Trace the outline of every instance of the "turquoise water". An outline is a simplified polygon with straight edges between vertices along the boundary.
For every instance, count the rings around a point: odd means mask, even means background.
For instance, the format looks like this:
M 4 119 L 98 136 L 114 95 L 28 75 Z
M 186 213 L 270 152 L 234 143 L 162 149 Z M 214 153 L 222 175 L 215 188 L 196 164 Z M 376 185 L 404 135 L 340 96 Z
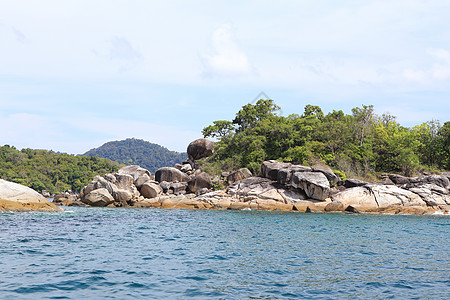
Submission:
M 445 216 L 407 216 L 328 214 L 315 214 L 268 212 L 99 208 L 69 208 L 72 212 L 60 213 L 0 213 L 0 299 L 113 299 L 156 298 L 183 299 L 192 297 L 207 299 L 450 299 L 450 218 Z

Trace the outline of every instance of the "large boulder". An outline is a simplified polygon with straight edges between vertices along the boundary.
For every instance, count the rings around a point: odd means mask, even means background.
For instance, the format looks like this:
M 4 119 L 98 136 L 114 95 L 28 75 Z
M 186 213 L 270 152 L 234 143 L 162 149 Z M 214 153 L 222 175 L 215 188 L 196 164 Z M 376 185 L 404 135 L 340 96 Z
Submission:
M 298 165 L 292 165 L 287 168 L 281 169 L 278 171 L 277 178 L 276 180 L 281 184 L 289 186 L 291 184 L 291 180 L 292 174 L 296 173 L 297 172 L 311 172 L 312 168 L 304 166 Z
M 155 177 L 156 181 L 161 182 L 165 181 L 170 182 L 188 182 L 189 180 L 189 176 L 177 169 L 173 167 L 165 167 L 158 169 L 155 174 Z
M 304 191 L 308 197 L 313 199 L 320 200 L 325 200 L 329 196 L 330 190 L 330 186 L 329 182 L 327 178 L 323 173 L 319 172 L 297 172 L 292 175 L 291 183 L 292 187 L 300 189 Z
M 339 177 L 335 174 L 334 173 L 330 167 L 325 165 L 317 165 L 312 168 L 312 170 L 315 172 L 320 172 L 324 174 L 328 180 L 330 184 L 334 185 L 338 183 L 340 181 Z
M 338 206 L 345 210 L 350 206 L 355 209 L 362 212 L 383 212 L 392 207 L 402 208 L 413 207 L 423 207 L 427 205 L 418 195 L 410 191 L 395 186 L 377 185 L 366 185 L 347 189 L 339 193 L 332 196 L 333 202 L 337 201 L 344 205 Z M 337 207 L 334 203 L 329 206 L 332 207 Z M 325 209 L 328 211 L 331 209 L 327 208 Z
M 242 180 L 246 178 L 252 177 L 252 174 L 250 170 L 246 168 L 242 168 L 226 176 L 226 179 L 229 185 L 235 182 Z
M 203 138 L 194 141 L 189 144 L 187 148 L 187 153 L 189 157 L 190 160 L 193 161 L 203 158 L 208 157 L 212 155 L 214 151 L 214 147 L 215 143 L 207 139 Z
M 261 166 L 261 176 L 275 181 L 277 180 L 279 170 L 287 168 L 291 166 L 293 164 L 271 160 L 269 161 L 264 161 Z
M 130 165 L 128 166 L 122 167 L 122 168 L 118 170 L 117 174 L 124 174 L 131 175 L 133 178 L 135 180 L 141 176 L 145 174 L 151 177 L 151 173 L 148 170 L 137 165 Z
M 207 173 L 203 172 L 194 177 L 190 180 L 188 182 L 188 186 L 190 191 L 194 193 L 204 188 L 210 189 L 211 187 L 211 181 L 210 177 Z
M 63 210 L 54 204 L 49 201 L 44 197 L 40 194 L 32 189 L 22 185 L 0 179 L 0 211 L 15 211 L 19 212 L 32 211 L 60 212 Z
M 60 194 L 56 194 L 53 198 L 53 200 L 52 202 L 57 205 L 64 206 L 68 206 L 73 203 L 74 203 L 76 199 L 71 195 L 67 193 L 58 193 Z
M 101 188 L 92 191 L 82 199 L 82 202 L 91 206 L 96 206 L 103 207 L 108 205 L 114 202 L 114 198 L 113 197 L 106 188 Z
M 145 183 L 142 186 L 140 191 L 142 196 L 149 199 L 152 198 L 154 198 L 161 194 L 162 194 L 163 190 L 160 186 L 159 184 L 149 181 Z

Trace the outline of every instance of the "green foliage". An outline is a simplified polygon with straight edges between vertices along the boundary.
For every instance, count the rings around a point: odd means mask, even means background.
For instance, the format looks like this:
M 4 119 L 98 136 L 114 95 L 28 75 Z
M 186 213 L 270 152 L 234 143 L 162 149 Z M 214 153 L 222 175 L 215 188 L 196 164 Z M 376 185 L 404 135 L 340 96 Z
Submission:
M 85 156 L 75 156 L 64 153 L 60 154 L 45 150 L 40 150 L 24 149 L 20 151 L 13 147 L 6 145 L 0 148 L 0 178 L 30 187 L 37 191 L 47 190 L 51 193 L 56 193 L 68 190 L 78 191 L 93 179 L 96 175 L 115 172 L 119 169 L 120 165 L 107 159 Z
M 167 166 L 172 166 L 177 163 L 180 163 L 187 158 L 187 154 L 170 151 L 167 148 L 139 139 L 130 138 L 122 141 L 115 141 L 106 143 L 98 148 L 92 149 L 85 153 L 84 155 L 101 157 L 102 158 L 107 158 L 111 160 L 128 165 L 138 165 L 149 170 L 150 172 L 155 173 L 157 169 Z
M 309 165 L 324 163 L 336 169 L 342 178 L 350 176 L 359 178 L 372 177 L 377 172 L 395 172 L 410 175 L 422 169 L 450 169 L 450 121 L 441 126 L 438 121 L 432 121 L 416 126 L 412 129 L 400 126 L 392 115 L 384 114 L 380 117 L 374 114 L 374 108 L 371 104 L 351 109 L 353 114 L 347 115 L 342 111 L 333 110 L 325 116 L 320 107 L 306 104 L 303 115 L 294 114 L 287 117 L 279 116 L 275 113 L 280 109 L 272 100 L 259 100 L 255 105 L 247 104 L 241 108 L 233 121 L 217 121 L 203 130 L 205 136 L 219 137 L 214 154 L 207 163 L 217 169 L 228 170 L 232 168 L 248 167 L 255 175 L 259 173 L 261 161 L 273 159 Z M 225 132 L 220 129 L 226 128 Z

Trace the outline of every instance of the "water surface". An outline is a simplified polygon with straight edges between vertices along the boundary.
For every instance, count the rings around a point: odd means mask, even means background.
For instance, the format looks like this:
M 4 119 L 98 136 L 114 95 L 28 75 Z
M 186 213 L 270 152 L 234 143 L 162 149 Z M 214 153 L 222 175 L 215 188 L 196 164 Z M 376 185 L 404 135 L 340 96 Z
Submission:
M 94 299 L 109 298 L 113 299 L 154 298 L 184 299 L 190 297 L 214 299 L 349 299 L 361 298 L 380 299 L 450 299 L 450 266 L 449 249 L 450 218 L 446 216 L 406 216 L 331 214 L 308 214 L 292 212 L 262 212 L 240 211 L 91 208 L 68 208 L 72 212 L 60 213 L 0 213 L 0 299 Z

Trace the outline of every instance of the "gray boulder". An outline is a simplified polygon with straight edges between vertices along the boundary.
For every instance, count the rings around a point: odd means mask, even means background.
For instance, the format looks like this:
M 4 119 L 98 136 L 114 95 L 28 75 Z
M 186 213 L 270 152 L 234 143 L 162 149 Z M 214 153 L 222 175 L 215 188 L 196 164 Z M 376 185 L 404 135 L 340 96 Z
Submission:
M 114 202 L 114 198 L 113 197 L 108 191 L 106 188 L 101 188 L 92 191 L 82 199 L 82 202 L 87 204 L 91 206 L 96 206 L 103 207 L 108 205 Z
M 290 186 L 292 174 L 296 173 L 297 172 L 311 172 L 312 168 L 304 166 L 298 165 L 292 165 L 287 168 L 281 169 L 278 171 L 277 178 L 276 180 L 281 184 Z
M 210 189 L 211 187 L 211 181 L 210 177 L 206 172 L 205 174 L 204 172 L 197 175 L 190 180 L 189 179 L 188 184 L 189 190 L 193 193 L 195 193 L 201 189 L 205 188 Z
M 292 187 L 300 189 L 304 191 L 308 197 L 313 199 L 320 200 L 325 200 L 329 196 L 330 192 L 330 184 L 327 178 L 323 173 L 319 172 L 297 172 L 292 175 L 291 183 Z
M 117 173 L 120 174 L 125 174 L 130 175 L 134 178 L 132 179 L 135 180 L 141 176 L 145 174 L 149 176 L 151 178 L 152 176 L 150 172 L 148 170 L 137 165 L 129 165 L 131 166 L 126 166 L 119 169 Z
M 284 169 L 285 169 L 291 166 L 293 164 L 271 160 L 270 161 L 266 161 L 262 163 L 261 168 L 261 176 L 275 181 L 277 180 L 279 170 Z
M 172 167 L 165 167 L 158 169 L 155 174 L 155 177 L 156 181 L 160 182 L 164 181 L 171 182 L 188 182 L 189 180 L 189 176 L 177 169 Z
M 193 161 L 203 158 L 211 156 L 214 152 L 214 147 L 215 143 L 207 139 L 203 138 L 194 141 L 189 144 L 187 148 L 187 153 L 189 157 L 190 160 Z
M 154 198 L 161 194 L 162 194 L 163 190 L 160 186 L 160 185 L 150 181 L 143 184 L 140 191 L 142 196 L 143 196 L 146 198 Z

